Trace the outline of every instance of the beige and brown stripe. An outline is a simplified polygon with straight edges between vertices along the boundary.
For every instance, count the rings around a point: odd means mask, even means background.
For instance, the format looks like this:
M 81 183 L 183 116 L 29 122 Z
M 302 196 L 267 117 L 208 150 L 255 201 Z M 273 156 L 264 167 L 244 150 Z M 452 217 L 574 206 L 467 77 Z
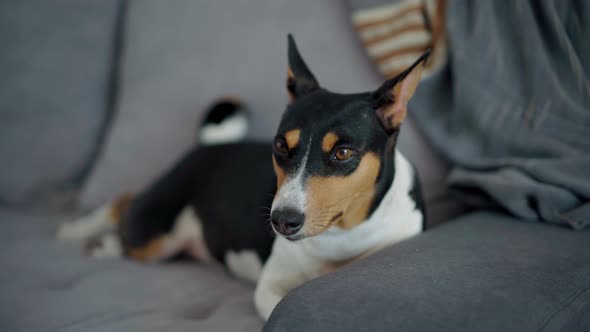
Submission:
M 426 49 L 431 48 L 433 53 L 423 74 L 427 75 L 438 68 L 446 61 L 446 49 L 444 39 L 444 16 L 445 0 L 404 0 L 394 3 L 355 11 L 352 16 L 352 21 L 369 56 L 373 59 L 379 70 L 385 77 L 390 78 L 395 76 L 414 62 Z

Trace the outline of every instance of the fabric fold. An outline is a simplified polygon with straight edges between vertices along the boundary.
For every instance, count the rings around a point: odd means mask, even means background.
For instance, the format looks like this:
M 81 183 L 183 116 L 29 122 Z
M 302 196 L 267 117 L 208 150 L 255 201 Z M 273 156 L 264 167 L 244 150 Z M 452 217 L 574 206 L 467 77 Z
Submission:
M 475 207 L 492 206 L 500 207 L 523 219 L 555 223 L 578 229 L 590 227 L 590 47 L 583 37 L 590 35 L 590 3 L 581 0 L 564 2 L 537 0 L 508 2 L 478 1 L 406 1 L 350 0 L 352 21 L 369 55 L 384 76 L 389 77 L 402 70 L 407 57 L 412 57 L 412 47 L 433 48 L 435 56 L 428 75 L 421 84 L 410 106 L 410 113 L 432 143 L 454 166 L 448 181 L 448 185 Z M 420 37 L 418 31 L 431 38 Z M 419 12 L 424 15 L 420 24 Z

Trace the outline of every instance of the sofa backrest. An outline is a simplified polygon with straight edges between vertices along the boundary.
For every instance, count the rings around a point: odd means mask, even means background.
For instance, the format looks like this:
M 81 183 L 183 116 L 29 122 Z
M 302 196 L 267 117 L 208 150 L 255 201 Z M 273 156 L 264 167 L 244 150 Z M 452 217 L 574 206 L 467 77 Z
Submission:
M 118 14 L 122 7 L 122 0 L 79 1 L 73 0 L 47 1 L 21 0 L 0 3 L 0 39 L 1 43 L 0 66 L 0 205 L 46 206 L 59 207 L 70 201 L 85 175 L 95 155 L 107 118 L 112 77 L 112 66 Z

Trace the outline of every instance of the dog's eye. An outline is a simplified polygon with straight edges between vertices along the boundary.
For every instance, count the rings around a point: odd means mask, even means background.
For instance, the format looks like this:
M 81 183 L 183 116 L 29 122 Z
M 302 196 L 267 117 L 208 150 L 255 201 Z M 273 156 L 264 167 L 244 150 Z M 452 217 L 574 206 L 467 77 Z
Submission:
M 282 154 L 287 154 L 288 152 L 288 148 L 286 142 L 283 138 L 276 138 L 274 144 L 274 148 L 277 153 Z
M 352 149 L 346 148 L 340 148 L 335 152 L 334 156 L 336 159 L 342 161 L 350 159 L 354 154 L 354 152 Z

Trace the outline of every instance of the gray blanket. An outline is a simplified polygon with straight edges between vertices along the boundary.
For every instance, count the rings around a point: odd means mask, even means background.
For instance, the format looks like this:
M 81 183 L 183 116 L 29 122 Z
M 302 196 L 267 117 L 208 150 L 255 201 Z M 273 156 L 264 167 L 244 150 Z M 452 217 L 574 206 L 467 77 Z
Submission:
M 523 219 L 563 224 L 579 229 L 590 226 L 590 42 L 590 1 L 521 0 L 508 2 L 498 1 L 448 1 L 444 26 L 446 34 L 447 62 L 423 81 L 410 105 L 412 115 L 437 149 L 456 166 L 448 178 L 449 185 L 472 204 L 499 207 Z M 371 6 L 373 16 L 381 8 L 386 11 L 393 1 L 359 0 L 350 2 L 354 17 Z M 432 28 L 427 9 L 423 11 L 426 28 Z M 389 54 L 395 54 L 396 43 L 389 43 Z M 370 54 L 373 46 L 366 43 L 364 31 L 361 36 Z M 398 14 L 389 17 L 399 20 L 404 18 Z M 401 38 L 399 32 L 390 38 Z M 432 6 L 433 1 L 424 1 Z

